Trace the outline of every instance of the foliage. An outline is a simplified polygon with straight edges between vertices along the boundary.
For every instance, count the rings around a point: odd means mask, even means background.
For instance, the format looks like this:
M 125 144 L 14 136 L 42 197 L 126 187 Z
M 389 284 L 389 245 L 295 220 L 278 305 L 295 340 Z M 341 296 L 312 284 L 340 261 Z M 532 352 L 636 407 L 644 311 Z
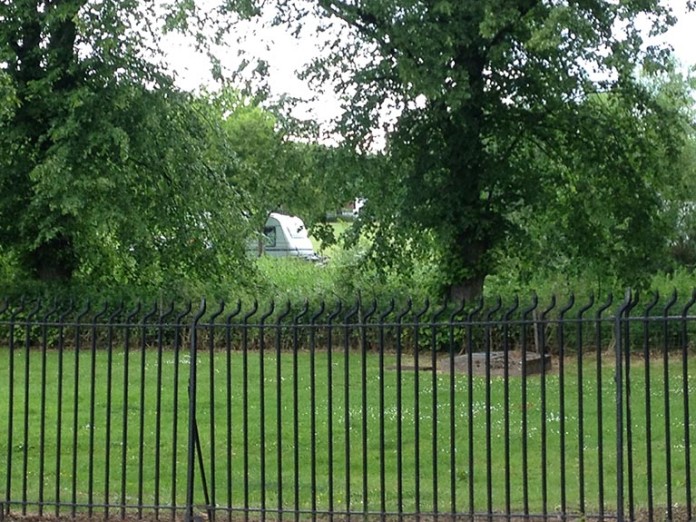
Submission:
M 605 137 L 605 147 L 579 150 L 572 170 L 548 161 L 566 180 L 567 185 L 564 191 L 541 198 L 542 204 L 517 213 L 514 218 L 522 234 L 508 239 L 498 258 L 500 274 L 515 274 L 522 283 L 562 275 L 569 280 L 586 279 L 601 287 L 646 287 L 654 275 L 681 266 L 689 268 L 690 242 L 694 200 L 693 173 L 694 122 L 688 79 L 673 72 L 651 80 L 645 84 L 656 100 L 656 111 L 645 113 L 639 125 L 635 125 L 634 114 L 637 109 L 620 96 L 605 94 L 595 96 L 588 101 L 598 115 L 604 113 L 606 118 L 595 118 L 595 131 Z M 683 118 L 672 121 L 672 125 L 661 125 L 664 112 L 676 111 Z M 621 138 L 617 140 L 613 129 L 621 130 Z M 671 142 L 673 146 L 655 150 Z
M 242 173 L 237 179 L 237 186 L 249 197 L 247 214 L 256 229 L 262 227 L 269 213 L 275 211 L 301 216 L 316 236 L 326 240 L 331 238 L 331 231 L 326 222 L 327 211 L 338 208 L 355 195 L 355 184 L 350 177 L 359 174 L 360 161 L 343 150 L 301 140 L 295 133 L 295 126 L 286 127 L 284 120 L 272 108 L 263 108 L 251 98 L 243 95 L 238 91 L 227 88 L 207 96 L 222 126 L 226 142 L 239 160 Z
M 472 297 L 482 290 L 484 277 L 497 269 L 501 251 L 520 243 L 539 228 L 536 219 L 557 219 L 561 209 L 575 212 L 562 214 L 560 237 L 567 255 L 592 254 L 594 264 L 611 257 L 617 261 L 606 269 L 614 274 L 619 265 L 629 281 L 639 281 L 653 264 L 640 262 L 641 256 L 660 253 L 666 244 L 661 217 L 663 201 L 654 196 L 670 184 L 668 173 L 683 141 L 682 114 L 650 91 L 636 73 L 639 66 L 648 76 L 669 67 L 665 50 L 644 45 L 639 20 L 649 17 L 657 34 L 674 21 L 667 7 L 658 2 L 556 2 L 497 0 L 470 3 L 442 0 L 437 2 L 368 0 L 357 3 L 335 0 L 320 0 L 310 5 L 286 0 L 274 3 L 275 21 L 299 31 L 313 20 L 326 41 L 325 52 L 306 74 L 315 86 L 332 85 L 343 97 L 346 110 L 339 129 L 349 150 L 374 151 L 378 127 L 386 137 L 385 168 L 365 180 L 363 195 L 369 197 L 361 230 L 373 239 L 373 257 L 381 266 L 415 258 L 430 259 L 439 265 L 443 284 L 454 297 Z
M 14 111 L 17 102 L 15 93 L 10 76 L 0 67 L 0 123 L 9 118 L 10 118 Z
M 508 238 L 507 254 L 522 260 L 521 275 L 535 272 L 590 273 L 601 279 L 613 279 L 626 285 L 641 286 L 653 274 L 664 267 L 668 244 L 674 225 L 674 216 L 666 199 L 667 193 L 680 177 L 673 158 L 679 154 L 679 146 L 656 152 L 651 147 L 659 147 L 661 141 L 654 132 L 670 132 L 657 124 L 635 125 L 630 114 L 633 108 L 608 97 L 591 101 L 596 106 L 595 131 L 606 137 L 604 146 L 576 150 L 576 158 L 570 159 L 570 167 L 554 162 L 554 158 L 546 159 L 550 163 L 549 168 L 564 180 L 564 187 L 541 185 L 540 190 L 548 188 L 558 193 L 547 195 L 536 205 L 518 212 L 512 220 L 524 233 Z M 600 117 L 600 113 L 609 113 L 607 118 Z M 652 117 L 660 118 L 659 112 Z
M 158 22 L 152 7 L 136 1 L 95 3 L 78 0 L 59 2 L 32 1 L 1 4 L 0 55 L 5 66 L 0 79 L 0 97 L 16 103 L 0 115 L 0 239 L 4 252 L 14 258 L 29 277 L 45 281 L 83 281 L 91 284 L 168 286 L 184 280 L 219 277 L 224 271 L 245 269 L 244 242 L 251 227 L 242 217 L 251 203 L 241 178 L 245 173 L 209 100 L 179 92 L 155 61 L 159 50 L 151 43 Z
M 108 295 L 113 300 L 142 296 L 148 299 L 245 296 L 352 297 L 361 291 L 381 301 L 396 296 L 432 294 L 435 286 L 448 289 L 452 298 L 475 298 L 490 274 L 492 288 L 504 281 L 515 289 L 562 279 L 601 288 L 648 285 L 649 275 L 661 270 L 688 272 L 694 263 L 694 145 L 689 80 L 674 74 L 664 50 L 643 47 L 637 20 L 647 13 L 658 32 L 674 21 L 660 3 L 489 1 L 476 3 L 375 0 L 265 3 L 277 22 L 302 32 L 302 24 L 315 23 L 326 44 L 322 57 L 304 75 L 315 86 L 334 86 L 348 108 L 339 126 L 341 147 L 313 143 L 284 114 L 232 89 L 194 96 L 178 91 L 158 63 L 158 30 L 177 27 L 204 38 L 195 2 L 174 2 L 162 16 L 150 3 L 33 0 L 0 4 L 0 272 L 4 293 Z M 257 274 L 244 254 L 245 243 L 273 209 L 300 215 L 325 245 L 335 240 L 325 214 L 357 196 L 369 198 L 354 229 L 345 234 L 348 250 L 338 251 L 326 268 L 289 261 L 262 260 Z M 244 0 L 223 5 L 245 17 L 263 14 L 262 1 Z
M 696 120 L 694 120 L 689 139 L 681 154 L 678 156 L 676 168 L 679 175 L 669 193 L 668 202 L 668 208 L 672 215 L 675 224 L 670 245 L 670 252 L 674 268 L 685 267 L 693 270 L 696 266 L 696 130 Z
M 676 236 L 670 247 L 670 251 L 674 264 L 678 267 L 696 268 L 696 183 L 696 138 L 692 137 L 689 146 L 680 158 L 680 162 L 684 165 L 682 172 L 686 174 L 681 182 L 676 185 L 683 190 L 682 194 L 688 198 L 674 198 L 672 209 L 675 214 L 676 226 Z

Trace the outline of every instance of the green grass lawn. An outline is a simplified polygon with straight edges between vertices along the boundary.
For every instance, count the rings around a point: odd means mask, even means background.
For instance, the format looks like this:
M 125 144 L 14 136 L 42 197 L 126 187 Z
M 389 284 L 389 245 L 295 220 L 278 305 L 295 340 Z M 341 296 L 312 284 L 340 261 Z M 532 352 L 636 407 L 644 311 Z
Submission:
M 568 510 L 599 511 L 601 479 L 606 510 L 616 509 L 616 399 L 611 358 L 601 365 L 601 390 L 597 383 L 595 357 L 583 359 L 581 387 L 577 361 L 566 361 L 563 380 L 556 371 L 546 377 L 491 379 L 428 372 L 396 371 L 396 355 L 327 353 L 283 352 L 279 360 L 269 348 L 263 356 L 258 352 L 198 353 L 197 419 L 211 502 L 220 506 L 383 511 L 505 511 L 507 495 L 512 511 L 557 511 L 565 501 Z M 180 505 L 185 502 L 189 359 L 186 353 L 147 351 L 48 351 L 44 360 L 40 350 L 10 352 L 0 349 L 0 496 L 16 501 Z M 646 387 L 646 364 L 636 360 L 631 367 L 631 459 L 635 504 L 647 508 L 650 492 L 655 506 L 667 506 L 667 482 L 672 483 L 672 503 L 683 506 L 686 499 L 685 429 L 690 431 L 692 456 L 696 437 L 696 362 L 692 356 L 686 367 L 690 421 L 685 426 L 682 366 L 678 358 L 669 359 L 666 398 L 661 359 L 648 363 L 650 386 Z M 204 503 L 200 475 L 196 468 L 196 502 Z M 648 397 L 652 424 L 648 440 L 646 411 Z M 564 412 L 561 416 L 561 390 L 564 394 Z M 671 452 L 668 475 L 667 446 Z

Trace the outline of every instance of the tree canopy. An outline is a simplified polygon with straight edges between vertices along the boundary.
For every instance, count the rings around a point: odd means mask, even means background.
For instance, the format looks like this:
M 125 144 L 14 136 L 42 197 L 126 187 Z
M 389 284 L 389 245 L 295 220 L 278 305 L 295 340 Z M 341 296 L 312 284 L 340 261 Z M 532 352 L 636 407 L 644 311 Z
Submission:
M 197 3 L 178 0 L 164 6 L 142 1 L 23 0 L 0 3 L 0 255 L 13 258 L 29 276 L 43 281 L 82 278 L 99 281 L 163 283 L 181 278 L 212 277 L 246 267 L 244 245 L 272 209 L 301 214 L 311 223 L 355 196 L 368 198 L 352 238 L 367 238 L 368 258 L 381 267 L 405 267 L 416 258 L 438 266 L 442 289 L 457 299 L 478 296 L 486 276 L 512 264 L 568 270 L 571 264 L 610 273 L 631 285 L 660 264 L 670 248 L 676 257 L 692 240 L 692 188 L 693 114 L 684 108 L 693 105 L 687 81 L 674 74 L 669 50 L 645 44 L 646 23 L 656 35 L 674 22 L 666 3 L 656 0 L 642 2 L 509 0 L 293 0 L 220 2 L 207 21 L 223 22 L 257 16 L 299 34 L 312 25 L 324 49 L 303 76 L 313 88 L 334 88 L 346 108 L 336 128 L 338 147 L 296 138 L 277 115 L 259 107 L 258 102 L 231 89 L 194 95 L 179 90 L 161 62 L 160 31 L 176 27 L 193 33 L 205 45 L 205 24 Z
M 317 85 L 332 85 L 343 98 L 346 111 L 338 127 L 349 149 L 369 151 L 377 129 L 382 128 L 386 137 L 384 168 L 364 181 L 364 195 L 368 197 L 361 228 L 374 239 L 373 253 L 383 264 L 425 255 L 440 265 L 443 285 L 453 297 L 472 297 L 481 291 L 484 277 L 495 269 L 502 248 L 527 248 L 522 240 L 540 229 L 529 226 L 530 219 L 545 214 L 565 250 L 619 267 L 628 283 L 653 261 L 665 245 L 664 203 L 659 192 L 669 184 L 670 166 L 684 145 L 684 115 L 651 91 L 645 77 L 670 69 L 669 51 L 645 44 L 645 21 L 657 35 L 674 22 L 668 7 L 657 0 L 646 2 L 499 0 L 464 2 L 452 0 L 318 0 L 314 3 L 283 0 L 264 5 L 275 13 L 274 21 L 299 31 L 312 20 L 326 39 L 325 51 L 306 74 Z M 621 253 L 610 246 L 621 244 Z
M 168 280 L 218 275 L 244 264 L 244 244 L 252 229 L 246 218 L 254 205 L 241 179 L 246 173 L 223 125 L 224 118 L 212 98 L 180 92 L 159 62 L 156 41 L 157 16 L 151 4 L 133 0 L 114 2 L 26 0 L 0 3 L 0 185 L 0 244 L 32 278 L 65 281 L 79 276 L 93 281 L 140 282 L 156 285 Z

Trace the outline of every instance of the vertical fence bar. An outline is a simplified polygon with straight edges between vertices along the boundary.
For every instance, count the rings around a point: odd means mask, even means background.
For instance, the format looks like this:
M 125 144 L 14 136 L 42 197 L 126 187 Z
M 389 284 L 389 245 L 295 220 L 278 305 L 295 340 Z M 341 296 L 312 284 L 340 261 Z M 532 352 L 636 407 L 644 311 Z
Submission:
M 193 522 L 194 516 L 194 494 L 195 486 L 194 482 L 195 474 L 195 456 L 197 435 L 196 418 L 197 378 L 197 332 L 198 324 L 200 320 L 206 312 L 206 302 L 203 298 L 198 312 L 193 319 L 191 326 L 190 338 L 189 365 L 188 399 L 189 403 L 188 412 L 187 469 L 186 496 L 186 514 L 185 518 L 186 522 Z
M 74 311 L 72 302 L 66 311 L 61 315 L 60 320 L 58 348 L 58 372 L 57 381 L 58 379 L 56 398 L 57 398 L 56 437 L 56 448 L 62 448 L 62 428 L 63 406 L 63 391 L 64 369 L 65 335 L 65 325 L 68 315 Z M 56 451 L 55 490 L 55 515 L 60 517 L 61 495 L 61 489 L 60 485 L 61 469 L 62 462 L 61 457 L 61 451 Z
M 5 494 L 5 498 L 0 496 L 0 522 L 4 522 L 5 516 L 10 514 L 9 494 L 6 490 Z M 7 311 L 9 307 L 9 303 L 7 299 L 4 299 L 3 303 L 0 306 L 0 319 Z M 8 401 L 8 422 L 12 412 L 11 407 L 12 402 Z M 11 452 L 6 461 L 5 469 L 7 469 L 9 463 L 11 458 Z M 8 388 L 9 386 L 9 365 L 8 363 Z M 8 343 L 9 345 L 9 338 Z
M 106 402 L 105 409 L 106 419 L 104 429 L 105 438 L 104 473 L 104 518 L 109 519 L 109 507 L 111 503 L 110 490 L 111 454 L 112 417 L 113 379 L 113 352 L 114 330 L 115 324 L 117 319 L 124 309 L 124 305 L 122 301 L 109 317 L 109 326 L 107 336 L 107 365 L 106 388 Z
M 468 450 L 468 492 L 469 516 L 473 518 L 475 510 L 475 483 L 474 476 L 475 468 L 474 464 L 475 460 L 474 449 L 474 412 L 473 407 L 474 403 L 473 398 L 473 354 L 475 347 L 473 329 L 473 325 L 476 315 L 481 312 L 484 306 L 483 296 L 481 297 L 476 306 L 467 315 L 466 325 L 467 335 L 467 347 L 466 351 L 467 361 L 467 428 Z
M 435 519 L 437 522 L 439 513 L 438 496 L 439 473 L 438 464 L 438 387 L 437 362 L 437 353 L 438 347 L 437 336 L 438 322 L 447 309 L 447 302 L 445 302 L 439 310 L 435 312 L 431 319 L 431 339 L 430 346 L 432 370 L 431 369 L 432 401 L 432 418 L 433 422 L 432 433 L 432 474 L 433 500 L 432 511 Z
M 577 352 L 578 380 L 577 384 L 578 400 L 578 458 L 579 502 L 579 512 L 584 516 L 586 512 L 585 489 L 585 454 L 584 450 L 585 446 L 584 425 L 584 392 L 583 385 L 584 381 L 583 368 L 583 362 L 584 350 L 583 339 L 584 313 L 591 309 L 594 304 L 594 294 L 590 294 L 588 303 L 578 311 L 577 320 Z
M 10 509 L 9 501 L 10 501 L 9 489 L 5 493 L 5 498 L 0 501 L 0 522 L 4 521 L 6 513 L 9 515 Z M 0 307 L 0 317 L 6 313 L 10 307 L 7 299 L 5 299 Z M 11 452 L 9 449 L 12 446 L 8 444 L 8 450 L 5 468 L 7 471 L 11 460 Z M 8 400 L 8 424 L 12 414 L 12 402 Z M 12 380 L 10 377 L 10 368 L 11 364 L 8 364 L 8 387 L 10 387 Z M 12 322 L 10 319 L 10 331 Z M 12 346 L 8 346 L 11 351 Z M 8 345 L 10 340 L 8 337 Z
M 565 520 L 567 516 L 567 481 L 566 466 L 567 462 L 566 449 L 566 433 L 565 384 L 565 331 L 564 326 L 566 321 L 565 314 L 573 308 L 575 301 L 575 296 L 571 293 L 568 303 L 559 312 L 558 327 L 559 343 L 558 347 L 559 381 L 559 406 L 560 416 L 559 420 L 560 440 L 560 477 L 561 499 L 561 516 Z M 546 372 L 545 363 L 545 359 L 542 358 L 542 372 Z
M 177 497 L 178 489 L 177 485 L 178 469 L 178 423 L 179 395 L 180 355 L 183 343 L 184 329 L 182 322 L 192 309 L 192 304 L 189 300 L 185 309 L 177 316 L 175 325 L 174 350 L 173 394 L 172 407 L 173 412 L 172 433 L 172 438 L 173 444 L 171 466 L 171 492 L 172 520 L 176 520 L 177 508 L 178 504 Z
M 328 316 L 327 333 L 328 338 L 327 341 L 327 425 L 328 487 L 328 502 L 329 514 L 332 516 L 335 510 L 334 491 L 334 456 L 333 452 L 334 440 L 333 397 L 333 331 L 334 321 L 342 311 L 342 304 L 339 300 L 335 310 Z
M 523 311 L 522 318 L 522 343 L 521 376 L 522 418 L 522 461 L 524 515 L 528 517 L 530 513 L 529 502 L 529 469 L 528 422 L 528 414 L 527 410 L 528 406 L 527 369 L 528 335 L 527 327 L 533 322 L 532 315 L 536 310 L 538 306 L 538 297 L 534 294 L 530 306 Z M 534 331 L 532 323 L 532 332 Z
M 689 310 L 696 302 L 696 290 L 693 290 L 691 298 L 685 305 L 682 311 L 681 326 L 681 347 L 683 408 L 684 442 L 685 451 L 684 455 L 685 469 L 685 475 L 684 480 L 687 515 L 687 520 L 693 520 L 693 503 L 692 482 L 691 477 L 692 473 L 691 448 L 690 428 L 691 424 L 689 405 L 689 383 L 688 360 L 688 339 L 687 318 Z
M 597 309 L 595 316 L 596 367 L 597 397 L 597 423 L 598 445 L 598 492 L 599 514 L 600 518 L 604 518 L 605 506 L 604 465 L 604 446 L 603 423 L 602 376 L 602 313 L 609 308 L 613 301 L 613 296 L 609 293 L 607 301 Z
M 72 458 L 72 476 L 71 499 L 71 513 L 73 517 L 76 515 L 78 482 L 78 430 L 79 402 L 80 353 L 81 351 L 81 329 L 82 323 L 91 309 L 91 303 L 88 301 L 85 307 L 76 319 L 75 330 L 74 384 L 73 395 L 73 417 Z
M 402 355 L 403 351 L 402 336 L 402 325 L 404 317 L 409 313 L 412 307 L 412 301 L 409 299 L 405 308 L 396 317 L 396 374 L 397 379 L 396 386 L 396 411 L 397 433 L 397 511 L 399 520 L 403 519 L 404 506 L 403 491 L 403 396 Z
M 63 448 L 63 411 L 64 407 L 63 403 L 65 371 L 65 324 L 61 324 L 61 329 L 59 339 L 58 387 L 57 394 L 57 404 L 56 441 L 56 447 Z M 56 452 L 56 517 L 60 512 L 60 498 L 61 489 L 60 484 L 61 468 L 63 463 L 62 458 L 62 451 Z
M 624 378 L 622 365 L 623 327 L 624 315 L 630 307 L 632 299 L 630 291 L 627 291 L 623 302 L 617 311 L 615 317 L 615 337 L 616 341 L 615 356 L 615 373 L 614 377 L 615 381 L 616 413 L 616 488 L 617 522 L 623 522 L 624 518 L 624 429 Z
M 650 381 L 651 383 L 650 340 L 650 313 L 656 305 L 659 300 L 659 294 L 655 292 L 652 299 L 647 305 L 644 311 L 643 326 L 643 350 L 644 366 L 646 422 L 645 421 L 646 445 L 646 464 L 647 494 L 648 516 L 649 521 L 652 522 L 654 518 L 654 504 L 652 448 L 652 421 L 651 390 Z
M 344 442 L 345 446 L 344 451 L 345 473 L 345 512 L 349 516 L 351 512 L 351 434 L 351 428 L 350 421 L 351 417 L 350 410 L 350 332 L 351 334 L 350 322 L 358 313 L 360 307 L 360 303 L 358 299 L 354 308 L 348 312 L 344 319 Z
M 227 464 L 226 468 L 227 490 L 227 518 L 228 522 L 232 522 L 233 490 L 233 479 L 232 475 L 233 463 L 232 407 L 233 390 L 231 353 L 232 351 L 232 320 L 241 312 L 241 301 L 238 299 L 236 308 L 229 313 L 226 318 L 225 341 L 226 371 L 226 435 L 227 439 L 226 450 L 226 458 Z
M 293 396 L 293 485 L 294 487 L 293 496 L 294 518 L 295 522 L 299 522 L 300 518 L 300 462 L 299 419 L 299 370 L 298 365 L 299 335 L 300 321 L 307 315 L 309 307 L 307 301 L 305 301 L 303 308 L 293 319 L 292 362 L 293 388 L 292 392 Z M 310 409 L 314 410 L 314 404 L 312 404 Z
M 624 384 L 625 390 L 625 420 L 626 440 L 627 462 L 627 488 L 628 494 L 629 516 L 629 520 L 635 520 L 634 470 L 633 465 L 633 440 L 632 417 L 631 384 L 631 374 L 630 353 L 631 347 L 630 324 L 630 313 L 638 303 L 640 296 L 636 293 L 625 312 L 624 331 L 624 346 L 625 366 L 624 370 L 625 378 Z
M 15 330 L 18 317 L 24 310 L 24 303 L 22 302 L 20 306 L 11 313 L 9 328 L 9 375 L 8 406 L 7 451 L 6 464 L 5 468 L 6 472 L 6 503 L 9 509 L 10 503 L 12 499 L 12 455 L 14 427 L 15 369 Z
M 360 331 L 360 360 L 361 368 L 360 372 L 361 384 L 361 454 L 362 458 L 361 462 L 362 472 L 362 504 L 363 520 L 367 520 L 367 513 L 369 508 L 368 493 L 369 488 L 368 481 L 368 445 L 367 406 L 367 329 L 366 324 L 369 317 L 369 312 L 362 311 L 362 302 L 360 302 L 360 306 L 362 314 L 358 314 L 359 327 Z
M 311 516 L 312 522 L 316 522 L 317 518 L 317 439 L 316 435 L 317 425 L 317 396 L 316 373 L 316 325 L 319 318 L 325 312 L 325 302 L 321 301 L 318 311 L 311 316 L 310 323 L 310 338 L 309 343 L 310 355 L 310 444 L 310 462 Z
M 88 516 L 92 517 L 93 513 L 94 495 L 94 466 L 95 444 L 96 391 L 97 349 L 97 326 L 107 312 L 107 306 L 105 302 L 101 310 L 92 318 L 90 357 L 90 390 L 89 413 L 89 435 L 88 452 L 89 456 L 88 465 Z
M 156 392 L 155 412 L 155 447 L 154 470 L 154 495 L 155 517 L 158 521 L 160 517 L 161 499 L 160 495 L 161 467 L 161 450 L 162 398 L 163 364 L 164 325 L 168 319 L 174 312 L 174 303 L 171 302 L 169 308 L 165 311 L 160 311 L 157 334 Z M 176 444 L 176 440 L 172 439 L 172 449 Z
M 671 451 L 672 447 L 671 434 L 671 419 L 669 377 L 669 311 L 675 304 L 677 300 L 677 293 L 675 289 L 670 298 L 665 305 L 663 311 L 663 384 L 664 406 L 665 432 L 665 452 L 666 474 L 665 480 L 667 497 L 667 520 L 673 520 L 673 501 L 672 478 L 672 458 Z
M 365 519 L 369 508 L 369 502 L 368 493 L 369 489 L 368 480 L 368 417 L 367 384 L 368 379 L 367 370 L 367 347 L 368 343 L 367 334 L 367 326 L 368 322 L 377 309 L 377 303 L 374 299 L 371 308 L 363 313 L 359 318 L 361 323 L 360 327 L 361 331 L 361 396 L 362 418 L 361 434 L 362 446 L 362 465 L 363 475 L 362 479 L 363 515 Z
M 380 511 L 382 514 L 381 518 L 384 519 L 384 513 L 386 510 L 386 473 L 385 450 L 385 419 L 384 415 L 385 407 L 385 385 L 384 380 L 385 374 L 384 370 L 385 344 L 385 324 L 389 315 L 393 312 L 395 304 L 393 298 L 388 308 L 380 315 L 379 336 L 379 459 L 380 493 Z
M 143 514 L 144 494 L 144 447 L 145 425 L 145 397 L 147 356 L 147 333 L 148 323 L 157 313 L 157 303 L 154 303 L 152 309 L 141 319 L 140 354 L 139 383 L 139 407 L 138 446 L 138 519 L 142 519 Z
M 509 518 L 512 510 L 511 503 L 511 468 L 510 437 L 510 397 L 509 366 L 510 336 L 509 327 L 512 316 L 519 306 L 519 299 L 515 295 L 513 303 L 506 311 L 503 318 L 503 341 L 504 373 L 503 377 L 504 393 L 504 472 L 505 513 Z
M 28 491 L 28 477 L 29 439 L 30 385 L 30 364 L 31 332 L 31 323 L 40 310 L 41 306 L 40 300 L 37 300 L 35 307 L 29 313 L 26 318 L 25 337 L 24 385 L 23 424 L 23 459 L 22 502 L 22 514 L 26 515 L 27 511 Z
M 285 310 L 278 315 L 276 322 L 275 349 L 276 361 L 276 414 L 277 460 L 277 493 L 278 519 L 282 521 L 283 515 L 283 471 L 282 458 L 283 454 L 282 449 L 283 436 L 282 425 L 282 383 L 281 360 L 281 349 L 282 321 L 290 314 L 291 310 L 290 302 L 287 302 Z
M 221 299 L 218 309 L 212 313 L 208 320 L 208 330 L 209 378 L 209 418 L 210 450 L 210 505 L 207 507 L 214 520 L 216 512 L 215 507 L 217 506 L 216 495 L 217 486 L 216 479 L 216 473 L 217 459 L 215 450 L 216 446 L 215 417 L 215 375 L 216 371 L 215 364 L 215 321 L 223 312 L 226 304 Z M 230 399 L 228 395 L 227 399 L 228 403 Z
M 38 493 L 39 505 L 39 516 L 42 517 L 44 513 L 45 467 L 46 461 L 46 425 L 47 403 L 47 369 L 48 359 L 47 355 L 48 343 L 48 323 L 52 314 L 57 311 L 57 303 L 54 301 L 53 307 L 45 313 L 43 320 L 41 338 L 41 380 L 40 403 L 40 427 L 39 456 L 39 489 Z M 0 310 L 0 315 L 6 310 Z
M 128 392 L 129 388 L 130 344 L 130 340 L 131 328 L 134 324 L 137 316 L 140 312 L 142 303 L 138 303 L 134 311 L 127 317 L 125 327 L 125 342 L 123 360 L 124 375 L 123 376 L 123 399 L 122 422 L 122 442 L 121 465 L 121 495 L 120 506 L 122 519 L 126 517 L 127 483 L 127 460 L 128 438 L 128 413 L 129 397 Z
M 272 300 L 268 309 L 260 318 L 259 325 L 259 417 L 260 441 L 266 441 L 266 426 L 265 405 L 266 401 L 265 394 L 265 322 L 273 313 L 275 309 L 275 304 Z M 259 444 L 260 460 L 260 465 L 259 469 L 260 477 L 260 482 L 264 487 L 260 487 L 261 503 L 261 521 L 265 520 L 267 508 L 266 501 L 266 490 L 265 486 L 266 480 L 266 451 L 265 444 Z
M 542 491 L 542 512 L 545 517 L 548 515 L 548 450 L 547 446 L 548 442 L 547 417 L 547 380 L 545 371 L 541 371 L 541 399 L 541 469 Z M 542 312 L 540 325 L 538 321 L 534 326 L 538 327 L 539 334 L 537 338 L 539 343 L 538 348 L 539 354 L 543 362 L 546 354 L 546 346 L 545 329 L 548 323 L 548 315 L 556 306 L 556 296 L 552 294 L 551 299 L 548 307 Z
M 454 515 L 457 511 L 456 480 L 456 420 L 455 391 L 455 346 L 456 342 L 454 329 L 456 318 L 463 310 L 466 302 L 462 299 L 459 307 L 452 312 L 449 319 L 448 346 L 449 388 L 449 437 L 450 445 L 449 449 L 450 485 L 450 513 Z M 409 299 L 409 310 L 412 305 Z M 398 391 L 400 392 L 400 383 Z M 401 377 L 399 374 L 399 382 Z
M 258 310 L 258 302 L 255 300 L 251 309 L 243 316 L 242 333 L 242 394 L 243 404 L 242 408 L 243 420 L 243 474 L 244 518 L 245 522 L 249 520 L 250 499 L 249 476 L 249 387 L 248 364 L 248 344 L 249 320 Z
M 497 313 L 502 307 L 502 302 L 499 296 L 494 306 L 486 312 L 484 329 L 485 355 L 485 411 L 486 453 L 486 484 L 487 514 L 490 521 L 494 511 L 493 502 L 493 486 L 492 445 L 492 408 L 491 385 L 491 327 L 493 315 Z
M 414 436 L 415 440 L 414 455 L 414 504 L 416 513 L 421 513 L 421 468 L 420 464 L 421 456 L 420 429 L 420 320 L 427 312 L 429 308 L 429 302 L 427 298 L 422 309 L 414 314 L 414 366 L 415 370 L 414 375 Z

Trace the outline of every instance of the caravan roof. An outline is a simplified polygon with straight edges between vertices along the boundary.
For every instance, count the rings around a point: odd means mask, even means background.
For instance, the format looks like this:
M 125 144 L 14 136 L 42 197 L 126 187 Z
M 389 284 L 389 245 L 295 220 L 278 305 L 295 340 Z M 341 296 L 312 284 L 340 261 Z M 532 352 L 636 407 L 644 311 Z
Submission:
M 305 258 L 312 258 L 316 257 L 312 244 L 309 238 L 308 233 L 303 221 L 298 217 L 273 212 L 269 216 L 264 227 L 265 245 L 263 251 L 268 255 L 275 257 L 295 256 Z

